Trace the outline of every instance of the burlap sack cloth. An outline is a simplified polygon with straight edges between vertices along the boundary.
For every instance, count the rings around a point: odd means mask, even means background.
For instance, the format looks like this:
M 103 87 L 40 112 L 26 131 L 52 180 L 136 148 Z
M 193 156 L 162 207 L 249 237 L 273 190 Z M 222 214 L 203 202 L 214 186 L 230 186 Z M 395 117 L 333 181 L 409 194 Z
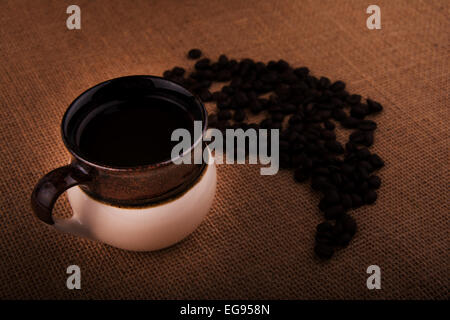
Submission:
M 368 1 L 102 1 L 78 0 L 82 17 L 82 30 L 69 32 L 66 27 L 66 9 L 73 1 L 11 1 L 0 1 L 0 116 L 1 122 L 0 191 L 0 298 L 135 298 L 158 299 L 236 298 L 311 299 L 448 298 L 449 198 L 448 193 L 449 101 L 449 1 L 380 1 L 382 30 L 368 30 L 366 25 Z M 341 251 L 329 262 L 319 262 L 313 255 L 314 229 L 322 219 L 317 207 L 318 197 L 308 186 L 294 183 L 291 172 L 283 171 L 274 176 L 260 176 L 258 166 L 223 165 L 218 168 L 218 189 L 213 207 L 203 224 L 187 239 L 175 246 L 158 252 L 140 253 L 129 252 L 56 232 L 32 216 L 29 200 L 33 186 L 44 173 L 66 163 L 68 156 L 60 137 L 60 120 L 69 103 L 84 90 L 106 79 L 133 74 L 159 74 L 175 65 L 192 66 L 185 56 L 190 47 L 198 47 L 214 59 L 222 52 L 236 58 L 250 57 L 264 61 L 283 58 L 297 66 L 307 65 L 314 74 L 347 81 L 349 91 L 380 101 L 386 108 L 375 118 L 379 125 L 373 150 L 384 158 L 387 165 L 379 172 L 383 182 L 376 204 L 355 210 L 359 231 L 349 247 Z M 82 290 L 66 289 L 66 268 L 73 263 L 81 267 Z M 373 264 L 380 266 L 382 274 L 382 290 L 368 290 L 366 268 Z M 71 214 L 66 199 L 58 201 L 56 216 Z

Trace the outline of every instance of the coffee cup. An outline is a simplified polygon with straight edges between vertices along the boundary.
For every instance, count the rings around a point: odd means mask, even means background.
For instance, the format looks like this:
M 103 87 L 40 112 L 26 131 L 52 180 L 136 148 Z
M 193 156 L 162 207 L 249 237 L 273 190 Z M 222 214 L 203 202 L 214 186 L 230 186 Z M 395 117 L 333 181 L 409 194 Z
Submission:
M 48 173 L 36 184 L 31 197 L 31 203 L 34 213 L 38 219 L 60 231 L 102 242 L 123 249 L 138 251 L 148 251 L 161 249 L 179 242 L 195 230 L 209 211 L 214 197 L 216 185 L 216 169 L 213 161 L 205 161 L 200 164 L 187 161 L 173 161 L 192 156 L 195 148 L 207 148 L 202 141 L 207 128 L 207 113 L 202 103 L 188 91 L 176 83 L 155 76 L 127 76 L 106 81 L 90 88 L 73 101 L 63 116 L 61 125 L 62 139 L 71 156 L 69 163 Z M 194 138 L 190 149 L 174 157 L 169 153 L 174 143 L 170 140 L 171 131 L 177 128 L 192 130 L 195 121 L 202 121 L 202 135 Z M 57 199 L 65 190 L 74 215 L 66 219 L 54 219 L 51 212 Z M 208 149 L 205 154 L 213 158 Z

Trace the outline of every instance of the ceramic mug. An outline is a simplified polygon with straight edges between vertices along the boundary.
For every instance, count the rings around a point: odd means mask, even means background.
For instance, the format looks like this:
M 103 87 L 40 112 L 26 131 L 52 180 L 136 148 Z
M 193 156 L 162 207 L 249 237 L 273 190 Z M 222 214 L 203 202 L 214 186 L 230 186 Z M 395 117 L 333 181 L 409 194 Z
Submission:
M 64 114 L 61 125 L 63 142 L 71 155 L 70 163 L 48 173 L 36 184 L 31 197 L 31 204 L 36 217 L 60 231 L 103 242 L 119 248 L 137 251 L 157 250 L 175 244 L 195 230 L 209 211 L 214 197 L 216 184 L 216 169 L 213 161 L 205 161 L 201 164 L 175 164 L 174 158 L 159 163 L 127 167 L 116 167 L 88 159 L 80 150 L 76 132 L 80 121 L 98 108 L 113 101 L 125 101 L 140 95 L 150 95 L 160 97 L 183 106 L 193 120 L 202 122 L 202 136 L 195 139 L 189 150 L 179 157 L 191 157 L 195 148 L 208 148 L 201 143 L 207 128 L 207 113 L 202 103 L 186 89 L 168 80 L 152 76 L 128 76 L 107 81 L 90 88 L 75 99 Z M 66 190 L 73 213 L 72 217 L 67 219 L 53 219 L 52 210 L 57 198 Z M 207 153 L 212 158 L 209 149 Z

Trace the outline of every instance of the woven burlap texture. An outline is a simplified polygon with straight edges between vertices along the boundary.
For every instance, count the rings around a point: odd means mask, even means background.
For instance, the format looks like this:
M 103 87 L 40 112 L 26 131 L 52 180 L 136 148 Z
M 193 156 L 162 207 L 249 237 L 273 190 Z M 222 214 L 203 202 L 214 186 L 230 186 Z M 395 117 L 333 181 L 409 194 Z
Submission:
M 69 31 L 66 27 L 66 9 L 73 1 L 4 1 L 0 2 L 0 134 L 1 140 L 0 171 L 0 298 L 111 298 L 180 299 L 184 298 L 319 299 L 448 298 L 449 282 L 448 269 L 449 225 L 448 221 L 449 73 L 449 42 L 450 18 L 448 1 L 380 0 L 382 30 L 368 30 L 366 25 L 368 1 L 242 1 L 238 0 L 218 1 L 105 1 L 78 0 L 82 15 L 82 30 Z M 183 242 L 162 251 L 145 253 L 129 252 L 57 232 L 37 220 L 32 214 L 29 203 L 33 186 L 43 174 L 67 162 L 68 156 L 60 137 L 60 120 L 69 103 L 84 90 L 106 79 L 133 74 L 159 74 L 176 65 L 191 67 L 193 63 L 184 58 L 191 47 L 200 47 L 208 57 L 217 58 L 221 52 L 238 59 L 249 57 L 264 61 L 283 58 L 295 66 L 308 66 L 315 75 L 344 80 L 350 91 L 380 101 L 385 107 L 383 113 L 374 117 L 379 126 L 372 149 L 384 158 L 387 166 L 379 172 L 383 182 L 377 203 L 354 211 L 359 230 L 351 245 L 328 262 L 318 262 L 312 252 L 315 226 L 323 219 L 317 207 L 318 195 L 311 192 L 309 186 L 293 183 L 292 172 L 280 171 L 276 176 L 260 176 L 258 166 L 224 165 L 218 166 L 218 190 L 211 212 L 200 227 Z M 66 289 L 66 268 L 73 263 L 81 267 L 82 290 Z M 382 290 L 368 290 L 366 268 L 374 264 L 380 266 Z M 56 215 L 70 215 L 70 208 L 64 198 L 58 201 Z

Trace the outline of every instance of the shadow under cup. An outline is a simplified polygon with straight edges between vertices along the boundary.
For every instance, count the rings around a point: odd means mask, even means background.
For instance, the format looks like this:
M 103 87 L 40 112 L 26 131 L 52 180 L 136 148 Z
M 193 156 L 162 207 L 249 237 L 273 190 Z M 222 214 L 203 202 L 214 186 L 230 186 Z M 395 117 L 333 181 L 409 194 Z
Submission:
M 149 76 L 128 76 L 107 81 L 90 88 L 82 94 L 70 105 L 63 118 L 61 126 L 63 140 L 72 157 L 70 164 L 52 171 L 39 181 L 32 194 L 32 206 L 37 217 L 48 224 L 54 224 L 51 211 L 59 195 L 72 186 L 79 185 L 82 190 L 94 199 L 119 207 L 142 207 L 174 198 L 191 188 L 201 176 L 206 167 L 206 163 L 198 164 L 175 164 L 170 157 L 155 158 L 147 163 L 141 159 L 128 159 L 122 154 L 122 162 L 107 161 L 108 157 L 103 161 L 91 156 L 83 146 L 83 126 L 86 126 L 86 120 L 101 112 L 108 112 L 109 108 L 116 108 L 120 104 L 122 109 L 140 102 L 146 102 L 141 107 L 150 108 L 155 107 L 160 102 L 159 109 L 162 105 L 171 109 L 171 117 L 188 116 L 192 129 L 194 121 L 201 121 L 202 125 L 201 135 L 193 137 L 191 147 L 183 156 L 190 156 L 194 148 L 204 148 L 202 138 L 207 128 L 207 113 L 202 103 L 188 91 L 179 85 L 159 77 Z M 159 124 L 158 112 L 149 124 L 157 127 L 148 127 L 155 135 L 167 129 L 164 125 L 164 117 Z M 108 147 L 113 147 L 120 137 L 121 131 L 128 130 L 121 127 L 119 121 L 117 131 Z M 148 154 L 159 154 L 161 149 L 150 144 L 144 146 Z M 88 135 L 88 141 L 95 138 Z M 125 147 L 128 143 L 121 141 Z

